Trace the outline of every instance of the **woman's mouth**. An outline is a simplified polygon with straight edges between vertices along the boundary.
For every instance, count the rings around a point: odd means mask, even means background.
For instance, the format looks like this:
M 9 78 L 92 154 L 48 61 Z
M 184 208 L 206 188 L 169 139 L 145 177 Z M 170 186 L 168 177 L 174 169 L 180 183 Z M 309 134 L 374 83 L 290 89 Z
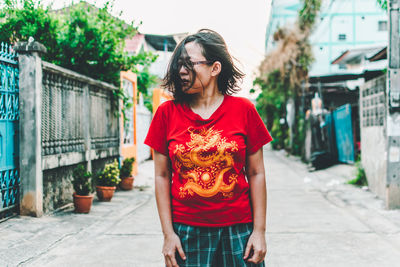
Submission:
M 188 86 L 190 83 L 190 81 L 186 79 L 182 79 L 182 86 Z

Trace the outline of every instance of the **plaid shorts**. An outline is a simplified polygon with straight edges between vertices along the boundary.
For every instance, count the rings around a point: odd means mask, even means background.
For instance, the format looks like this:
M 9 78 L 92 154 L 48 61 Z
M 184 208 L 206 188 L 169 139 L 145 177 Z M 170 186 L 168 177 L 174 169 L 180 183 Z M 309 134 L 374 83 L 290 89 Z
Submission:
M 226 227 L 197 227 L 176 223 L 173 224 L 175 232 L 180 238 L 186 257 L 185 261 L 181 259 L 178 252 L 176 256 L 177 262 L 180 267 L 261 267 L 265 266 L 264 262 L 256 264 L 246 262 L 243 258 L 247 242 L 253 230 L 253 224 L 251 223 L 234 225 Z

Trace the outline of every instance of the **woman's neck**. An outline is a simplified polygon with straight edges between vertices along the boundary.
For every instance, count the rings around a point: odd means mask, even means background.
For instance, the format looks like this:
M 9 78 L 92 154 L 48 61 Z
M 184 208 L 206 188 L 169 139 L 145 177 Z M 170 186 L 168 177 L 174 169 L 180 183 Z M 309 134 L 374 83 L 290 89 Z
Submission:
M 200 93 L 193 97 L 193 98 L 190 104 L 191 107 L 196 109 L 200 108 L 203 109 L 203 108 L 207 109 L 207 108 L 215 106 L 216 104 L 221 102 L 221 101 L 224 97 L 222 93 L 218 90 L 218 86 L 213 88 L 205 88 L 203 92 L 204 93 Z

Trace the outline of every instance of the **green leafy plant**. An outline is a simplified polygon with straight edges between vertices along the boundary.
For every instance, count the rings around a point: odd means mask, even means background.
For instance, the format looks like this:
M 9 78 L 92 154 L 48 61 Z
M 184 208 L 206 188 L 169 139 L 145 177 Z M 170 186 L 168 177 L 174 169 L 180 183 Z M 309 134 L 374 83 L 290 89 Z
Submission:
M 0 41 L 14 45 L 18 41 L 27 41 L 29 37 L 33 37 L 37 41 L 43 44 L 47 49 L 47 53 L 43 55 L 43 58 L 48 61 L 52 61 L 58 58 L 60 53 L 57 38 L 57 30 L 60 25 L 58 19 L 52 15 L 51 10 L 43 7 L 40 2 L 33 0 L 5 0 L 3 4 L 0 4 Z
M 120 18 L 122 13 L 117 17 L 113 16 L 113 7 L 112 2 L 106 2 L 102 8 L 98 8 L 83 1 L 63 9 L 54 11 L 49 7 L 45 8 L 39 0 L 5 0 L 0 5 L 0 41 L 13 45 L 18 41 L 27 41 L 31 36 L 46 47 L 47 53 L 43 55 L 44 60 L 75 71 L 83 75 L 120 86 L 120 70 L 131 70 L 136 73 L 141 72 L 141 67 L 148 66 L 156 60 L 157 56 L 150 52 L 144 52 L 137 55 L 130 55 L 125 49 L 125 39 L 133 37 L 138 31 L 139 24 L 135 26 L 134 21 L 127 23 Z
M 356 171 L 355 178 L 347 182 L 350 184 L 358 186 L 368 186 L 368 181 L 365 172 L 364 167 L 363 169 L 360 157 L 359 155 L 358 157 L 355 164 L 356 168 Z
M 117 88 L 119 89 L 113 91 L 113 105 L 114 115 L 118 117 L 120 113 L 118 112 L 121 112 L 123 118 L 124 124 L 125 126 L 130 120 L 131 119 L 127 117 L 127 111 L 131 108 L 133 107 L 133 99 L 125 92 L 123 88 Z M 122 105 L 120 109 L 116 108 L 119 106 L 119 101 L 121 101 Z
M 300 155 L 303 151 L 305 133 L 304 120 L 300 105 L 301 83 L 307 81 L 308 77 L 308 71 L 314 59 L 309 38 L 319 12 L 322 0 L 304 0 L 298 14 L 297 23 L 291 28 L 278 28 L 273 36 L 276 46 L 265 58 L 259 66 L 260 74 L 255 80 L 253 84 L 262 90 L 257 99 L 257 109 L 262 117 L 267 120 L 267 126 L 270 130 L 274 138 L 271 146 L 275 149 L 286 149 L 287 151 L 296 155 Z M 295 115 L 295 119 L 292 128 L 293 138 L 291 143 L 287 123 L 281 123 L 281 118 L 286 118 L 286 103 L 290 98 L 294 99 Z
M 120 172 L 119 170 L 118 163 L 115 159 L 115 161 L 109 164 L 106 164 L 103 170 L 99 173 L 98 174 L 96 178 L 96 185 L 101 186 L 114 186 L 118 185 L 121 180 L 119 176 L 120 176 Z
M 76 194 L 81 196 L 85 196 L 89 195 L 92 191 L 92 185 L 91 180 L 92 176 L 91 172 L 86 171 L 85 167 L 81 164 L 79 164 L 73 171 L 73 178 L 72 183 Z
M 151 74 L 149 69 L 149 65 L 143 68 L 139 73 L 138 71 L 138 92 L 142 93 L 143 101 L 144 99 L 144 104 L 149 111 L 151 112 L 153 111 L 152 102 L 152 94 L 149 93 L 151 88 L 158 83 L 159 78 L 155 75 Z
M 377 0 L 378 3 L 382 9 L 387 10 L 387 0 Z
M 154 82 L 154 76 L 149 73 L 148 67 L 159 57 L 151 52 L 142 52 L 136 55 L 130 55 L 125 49 L 125 39 L 133 37 L 138 31 L 139 25 L 135 25 L 134 21 L 127 23 L 120 18 L 122 13 L 117 17 L 111 15 L 113 8 L 112 2 L 106 2 L 102 8 L 98 8 L 83 1 L 66 8 L 55 11 L 49 7 L 45 8 L 39 0 L 5 0 L 0 6 L 0 41 L 13 45 L 18 41 L 26 41 L 31 37 L 45 46 L 48 52 L 43 55 L 43 59 L 52 63 L 75 71 L 86 76 L 120 86 L 120 70 L 131 70 L 138 75 L 138 90 L 144 94 L 147 103 L 148 97 L 147 91 Z M 129 119 L 126 115 L 126 111 L 133 106 L 132 100 L 124 94 L 122 88 L 113 94 L 113 111 L 116 117 L 122 112 L 125 124 Z M 118 109 L 120 100 L 122 100 L 121 110 Z
M 66 12 L 60 16 L 62 23 L 57 34 L 58 42 L 62 52 L 60 56 L 59 64 L 67 68 L 96 79 L 108 82 L 113 84 L 119 87 L 120 74 L 120 70 L 128 70 L 135 66 L 136 60 L 124 50 L 125 44 L 125 38 L 132 37 L 137 33 L 138 27 L 132 23 L 128 24 L 122 20 L 111 15 L 113 6 L 108 2 L 103 7 L 99 9 L 84 2 L 74 5 Z
M 133 157 L 129 158 L 124 159 L 123 163 L 120 169 L 120 177 L 121 179 L 129 177 L 131 177 L 131 175 L 133 167 L 133 163 L 135 162 L 135 158 Z

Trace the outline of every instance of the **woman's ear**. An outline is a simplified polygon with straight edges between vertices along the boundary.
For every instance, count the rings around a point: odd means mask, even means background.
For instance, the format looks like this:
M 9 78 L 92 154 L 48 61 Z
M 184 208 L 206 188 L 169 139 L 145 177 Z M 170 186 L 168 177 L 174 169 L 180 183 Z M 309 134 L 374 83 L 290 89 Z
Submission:
M 222 67 L 221 63 L 219 61 L 215 61 L 212 66 L 211 73 L 212 76 L 216 76 L 220 74 Z

